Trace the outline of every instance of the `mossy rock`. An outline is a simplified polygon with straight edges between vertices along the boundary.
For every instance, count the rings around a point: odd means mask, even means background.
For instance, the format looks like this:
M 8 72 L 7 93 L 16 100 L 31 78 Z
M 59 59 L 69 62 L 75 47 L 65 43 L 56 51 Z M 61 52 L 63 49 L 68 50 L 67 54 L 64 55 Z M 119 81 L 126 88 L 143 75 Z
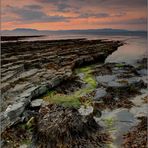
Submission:
M 51 91 L 46 94 L 43 98 L 44 100 L 49 102 L 51 103 L 60 104 L 66 107 L 69 106 L 69 107 L 71 106 L 72 107 L 79 108 L 81 104 L 80 102 L 80 98 L 85 95 L 92 92 L 97 86 L 95 78 L 90 74 L 92 71 L 93 70 L 89 67 L 83 67 L 85 68 L 76 69 L 77 73 L 81 72 L 85 73 L 84 74 L 83 82 L 85 82 L 87 86 L 87 87 L 82 88 L 78 90 L 77 91 L 70 94 L 66 94 L 58 93 L 55 91 Z

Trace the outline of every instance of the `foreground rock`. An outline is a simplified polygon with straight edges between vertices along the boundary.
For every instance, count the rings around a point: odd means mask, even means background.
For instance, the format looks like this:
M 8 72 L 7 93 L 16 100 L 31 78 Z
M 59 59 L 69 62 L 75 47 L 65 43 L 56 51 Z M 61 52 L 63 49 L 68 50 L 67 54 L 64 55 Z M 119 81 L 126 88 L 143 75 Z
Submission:
M 1 70 L 2 76 L 1 83 L 2 101 L 1 110 L 5 113 L 1 113 L 0 119 L 2 124 L 2 131 L 7 127 L 19 121 L 21 115 L 24 111 L 27 105 L 34 99 L 42 95 L 51 89 L 57 86 L 62 82 L 66 80 L 72 76 L 73 70 L 75 67 L 83 65 L 100 61 L 104 61 L 106 57 L 114 51 L 120 46 L 124 44 L 122 42 L 116 41 L 87 40 L 83 39 L 77 39 L 73 40 L 46 41 L 21 42 L 2 43 L 2 53 Z
M 87 116 L 83 116 L 79 114 L 79 113 L 76 109 L 72 108 L 65 108 L 61 106 L 54 105 L 50 105 L 40 109 L 40 114 L 38 118 L 37 119 L 34 131 L 33 138 L 33 142 L 31 146 L 31 148 L 49 147 L 54 148 L 58 148 L 62 147 L 73 148 L 81 147 L 86 148 L 91 148 L 102 147 L 110 139 L 108 135 L 104 133 L 100 126 L 98 125 L 91 115 Z
M 113 109 L 122 107 L 129 108 L 134 104 L 130 101 L 130 98 L 136 95 L 142 93 L 139 91 L 143 88 L 146 88 L 146 84 L 145 83 L 142 79 L 142 77 L 138 72 L 138 70 L 134 67 L 130 65 L 127 65 L 123 63 L 106 63 L 106 64 L 99 66 L 95 66 L 94 70 L 92 73 L 95 75 L 97 83 L 97 87 L 98 87 L 94 93 L 93 97 L 96 102 L 102 102 L 100 103 L 103 108 L 105 108 L 105 107 Z

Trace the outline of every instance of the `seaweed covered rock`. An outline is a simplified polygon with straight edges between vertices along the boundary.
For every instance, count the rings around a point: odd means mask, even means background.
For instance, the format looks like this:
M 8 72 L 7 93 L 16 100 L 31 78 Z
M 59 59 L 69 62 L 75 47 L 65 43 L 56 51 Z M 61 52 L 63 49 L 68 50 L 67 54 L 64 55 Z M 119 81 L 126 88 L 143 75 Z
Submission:
M 77 109 L 67 107 L 67 108 L 57 105 L 49 105 L 41 108 L 39 112 L 40 114 L 36 121 L 36 126 L 34 130 L 33 138 L 32 139 L 32 143 L 31 147 L 34 148 L 76 148 L 80 147 L 87 148 L 92 148 L 101 147 L 110 140 L 109 136 L 105 133 L 104 134 L 103 130 L 97 123 L 93 118 L 94 117 L 90 115 L 88 116 L 81 116 Z
M 147 146 L 147 117 L 143 116 L 145 117 L 141 117 L 139 118 L 141 121 L 137 126 L 133 127 L 133 129 L 128 133 L 124 135 L 124 140 L 123 147 L 126 148 L 130 148 L 128 147 L 133 148 L 146 148 Z

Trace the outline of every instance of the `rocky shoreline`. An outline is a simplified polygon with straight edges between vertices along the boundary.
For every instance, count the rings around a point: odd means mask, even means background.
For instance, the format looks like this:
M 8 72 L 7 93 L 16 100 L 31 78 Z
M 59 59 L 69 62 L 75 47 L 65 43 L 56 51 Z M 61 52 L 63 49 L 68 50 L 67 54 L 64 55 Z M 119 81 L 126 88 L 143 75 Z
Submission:
M 139 61 L 137 67 L 123 63 L 108 63 L 104 64 L 105 58 L 116 50 L 125 43 L 119 41 L 96 40 L 76 39 L 72 39 L 70 40 L 42 41 L 36 41 L 11 43 L 2 43 L 2 103 L 1 116 L 3 145 L 16 147 L 20 147 L 24 142 L 26 146 L 37 147 L 56 147 L 58 148 L 62 146 L 67 148 L 83 146 L 87 148 L 90 147 L 101 147 L 109 144 L 112 139 L 107 129 L 103 127 L 105 124 L 103 118 L 103 126 L 100 116 L 107 109 L 113 111 L 121 108 L 132 109 L 135 105 L 131 98 L 141 94 L 141 90 L 146 88 L 148 86 L 142 77 L 143 71 L 146 67 L 146 61 L 148 60 Z M 18 139 L 17 135 L 21 132 L 22 140 Z M 67 131 L 67 140 L 62 139 Z M 81 131 L 84 127 L 86 134 Z M 62 124 L 64 129 L 61 130 Z M 106 120 L 108 124 L 108 121 L 110 125 L 110 121 Z M 76 135 L 81 136 L 76 138 Z
M 90 63 L 97 61 L 104 61 L 107 56 L 114 51 L 120 46 L 124 44 L 118 41 L 116 42 L 110 41 L 92 40 L 77 39 L 79 40 L 71 40 L 49 41 L 36 41 L 32 42 L 4 43 L 2 45 L 2 54 L 1 69 L 2 77 L 1 81 L 2 101 L 2 111 L 5 111 L 7 107 L 7 115 L 3 116 L 3 121 L 5 126 L 7 122 L 4 117 L 8 116 L 8 120 L 12 119 L 14 123 L 16 119 L 23 112 L 27 104 L 33 99 L 47 92 L 47 90 L 51 89 L 60 84 L 64 80 L 68 79 L 72 75 L 74 67 Z

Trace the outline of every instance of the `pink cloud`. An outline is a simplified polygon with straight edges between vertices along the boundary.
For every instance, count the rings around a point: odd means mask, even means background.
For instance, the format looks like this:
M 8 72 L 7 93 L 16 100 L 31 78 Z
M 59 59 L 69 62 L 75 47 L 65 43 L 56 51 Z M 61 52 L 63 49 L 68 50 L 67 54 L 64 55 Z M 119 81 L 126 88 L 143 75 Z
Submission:
M 12 29 L 21 27 L 25 28 L 46 29 L 55 30 L 64 29 L 87 29 L 94 28 L 92 29 L 99 28 L 111 28 L 134 29 L 146 29 L 146 21 L 145 19 L 147 14 L 146 7 L 146 0 L 132 0 L 128 1 L 122 0 L 92 0 L 90 3 L 90 0 L 82 0 L 84 1 L 77 0 L 73 1 L 73 0 L 34 0 L 22 0 L 20 1 L 8 0 L 6 1 L 2 1 L 2 29 Z

